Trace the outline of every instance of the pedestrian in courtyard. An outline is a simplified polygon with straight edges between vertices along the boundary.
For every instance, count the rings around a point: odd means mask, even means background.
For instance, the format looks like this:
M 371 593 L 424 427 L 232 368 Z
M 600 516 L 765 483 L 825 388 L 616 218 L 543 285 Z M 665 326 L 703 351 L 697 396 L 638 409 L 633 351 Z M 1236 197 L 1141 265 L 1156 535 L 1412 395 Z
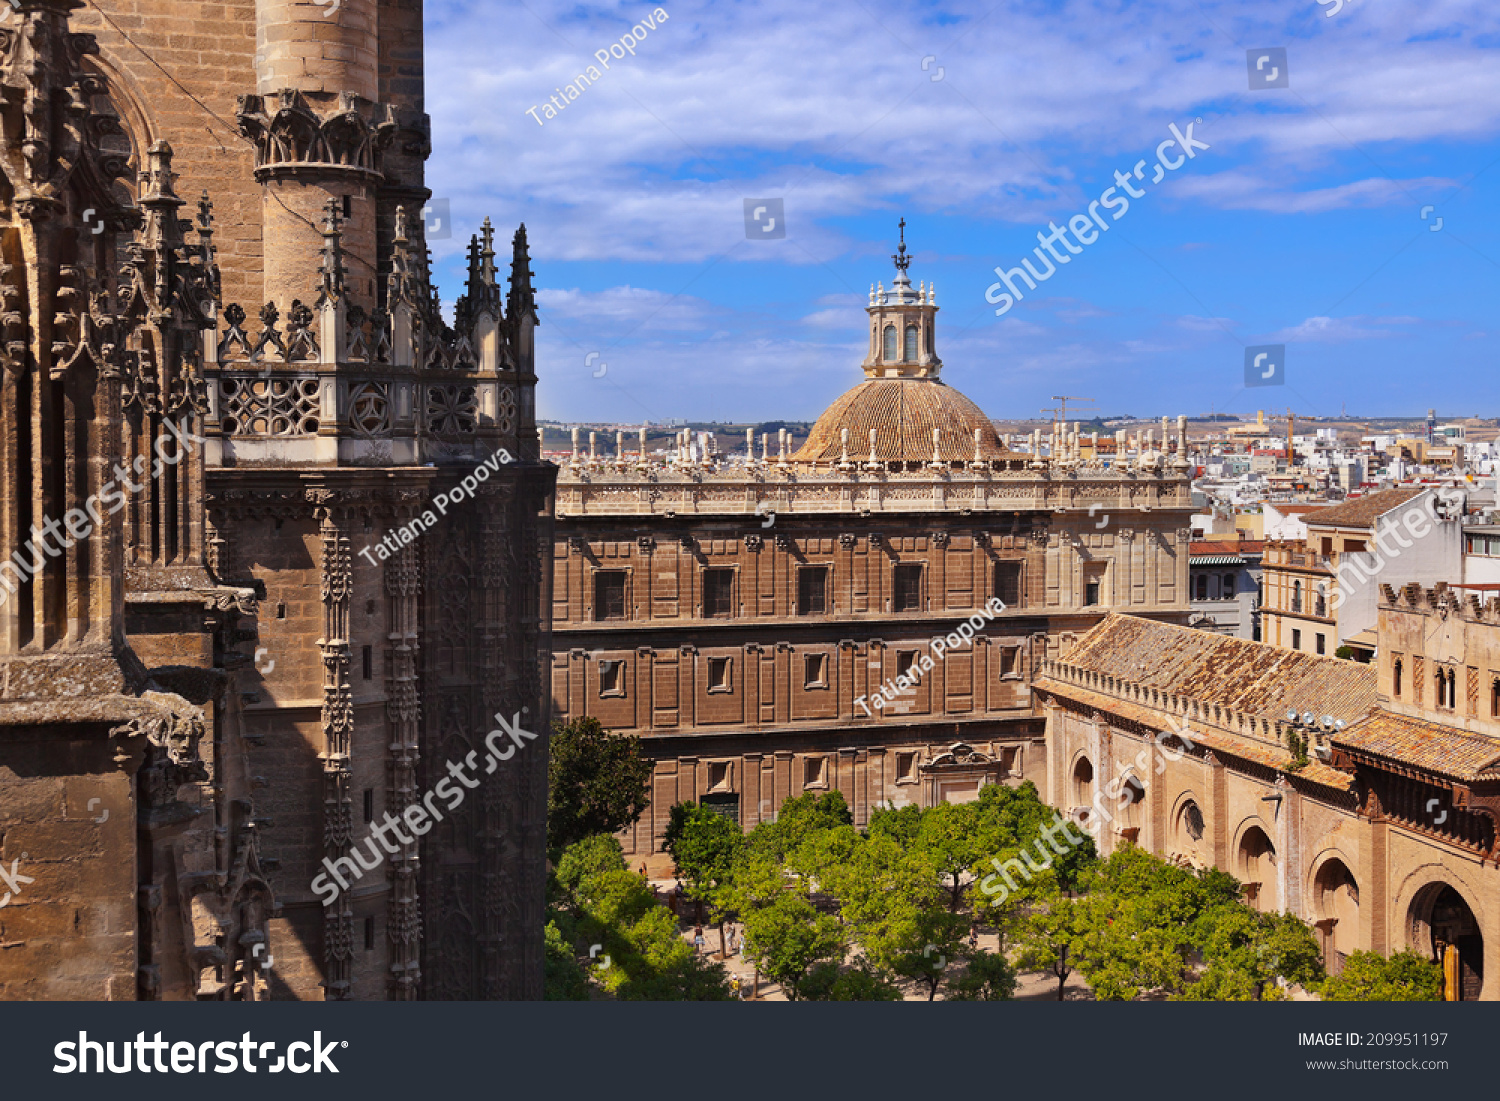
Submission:
M 696 926 L 694 932 L 694 944 L 697 952 L 702 953 L 706 944 L 702 926 Z

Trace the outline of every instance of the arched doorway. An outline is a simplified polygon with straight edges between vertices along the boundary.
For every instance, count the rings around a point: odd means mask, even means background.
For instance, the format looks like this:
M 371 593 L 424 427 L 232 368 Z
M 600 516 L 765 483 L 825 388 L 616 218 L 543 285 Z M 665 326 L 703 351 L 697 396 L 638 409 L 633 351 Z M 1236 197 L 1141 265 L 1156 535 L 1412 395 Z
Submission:
M 1206 823 L 1201 810 L 1195 801 L 1188 799 L 1180 807 L 1175 817 L 1172 832 L 1173 861 L 1193 868 L 1205 868 L 1209 863 L 1204 856 L 1205 850 Z
M 1143 781 L 1132 771 L 1124 777 L 1118 802 L 1119 831 L 1122 838 L 1131 843 L 1139 843 L 1141 830 L 1144 824 L 1144 804 L 1147 789 Z
M 1449 884 L 1435 883 L 1423 888 L 1413 901 L 1409 917 L 1412 924 L 1411 943 L 1413 950 L 1426 954 L 1444 968 L 1446 997 L 1450 1000 L 1477 1001 L 1483 988 L 1483 940 L 1478 920 L 1461 894 Z
M 1357 884 L 1351 872 L 1341 859 L 1334 858 L 1325 862 L 1319 870 L 1314 882 L 1314 906 L 1319 919 L 1315 924 L 1320 934 L 1325 966 L 1330 976 L 1341 973 L 1345 958 L 1358 947 L 1359 894 Z
M 1246 902 L 1255 909 L 1263 911 L 1275 909 L 1276 859 L 1275 849 L 1266 833 L 1258 826 L 1251 825 L 1243 834 L 1239 845 L 1237 870 L 1243 883 Z
M 1072 778 L 1072 805 L 1076 808 L 1083 808 L 1092 806 L 1094 779 L 1094 768 L 1087 757 L 1081 757 L 1075 765 Z

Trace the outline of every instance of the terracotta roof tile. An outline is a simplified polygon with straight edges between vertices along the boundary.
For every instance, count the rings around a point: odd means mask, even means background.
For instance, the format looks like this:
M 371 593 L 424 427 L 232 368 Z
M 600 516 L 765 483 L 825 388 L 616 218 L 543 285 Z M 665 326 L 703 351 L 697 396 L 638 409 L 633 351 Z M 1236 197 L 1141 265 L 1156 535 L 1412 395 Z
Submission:
M 1500 740 L 1474 734 L 1435 722 L 1379 710 L 1367 718 L 1349 727 L 1333 740 L 1334 746 L 1380 757 L 1460 780 L 1500 776 Z
M 1351 723 L 1369 712 L 1376 702 L 1375 670 L 1370 666 L 1130 616 L 1111 614 L 1075 644 L 1062 660 L 1076 666 L 1131 681 L 1146 687 L 1269 719 L 1283 719 L 1290 708 L 1335 716 Z
M 876 461 L 931 461 L 933 454 L 933 429 L 940 430 L 939 456 L 942 461 L 969 461 L 975 457 L 974 431 L 980 431 L 980 460 L 1014 457 L 1001 442 L 989 418 L 967 397 L 936 379 L 874 379 L 864 381 L 836 399 L 820 417 L 792 461 L 839 461 L 843 447 L 841 429 L 849 429 L 848 454 L 851 461 L 867 461 L 870 453 L 869 431 L 876 430 Z
M 1424 492 L 1424 487 L 1407 487 L 1382 491 L 1309 513 L 1303 517 L 1304 522 L 1311 525 L 1368 528 L 1381 516 Z
M 1198 720 L 1184 721 L 1180 716 L 1104 693 L 1096 692 L 1045 675 L 1034 682 L 1034 688 L 1069 699 L 1157 730 L 1181 730 L 1194 742 L 1217 752 L 1287 772 L 1291 764 L 1290 752 L 1283 747 L 1242 735 L 1207 727 Z M 1353 776 L 1314 760 L 1294 774 L 1300 777 L 1339 790 L 1346 790 L 1353 784 Z

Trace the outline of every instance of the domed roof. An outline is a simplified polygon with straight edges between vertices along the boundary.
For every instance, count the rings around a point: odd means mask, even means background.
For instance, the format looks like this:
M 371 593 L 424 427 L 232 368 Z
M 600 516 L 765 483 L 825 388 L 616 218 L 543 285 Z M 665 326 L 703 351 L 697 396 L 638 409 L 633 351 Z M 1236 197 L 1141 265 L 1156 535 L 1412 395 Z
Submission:
M 851 464 L 871 461 L 871 431 L 875 432 L 874 461 L 881 463 L 928 463 L 934 460 L 934 431 L 937 435 L 936 457 L 941 463 L 1013 458 L 1001 442 L 990 420 L 971 400 L 938 380 L 942 365 L 935 346 L 936 313 L 935 288 L 924 281 L 914 290 L 908 272 L 911 260 L 904 241 L 905 219 L 900 221 L 900 250 L 892 256 L 897 271 L 890 290 L 872 285 L 866 310 L 869 317 L 869 352 L 862 366 L 867 380 L 842 395 L 819 418 L 803 446 L 792 457 L 795 463 L 841 462 L 845 454 L 843 431 L 848 429 L 847 454 Z
M 986 460 L 1011 457 L 987 416 L 967 397 L 935 378 L 877 378 L 864 381 L 838 398 L 819 418 L 802 447 L 792 456 L 795 462 L 839 462 L 843 455 L 842 429 L 848 429 L 848 456 L 851 462 L 869 461 L 871 428 L 876 432 L 875 454 L 877 462 L 930 462 L 933 457 L 933 431 L 939 431 L 938 456 L 942 462 L 969 461 L 975 458 L 974 432 L 979 431 L 979 459 Z

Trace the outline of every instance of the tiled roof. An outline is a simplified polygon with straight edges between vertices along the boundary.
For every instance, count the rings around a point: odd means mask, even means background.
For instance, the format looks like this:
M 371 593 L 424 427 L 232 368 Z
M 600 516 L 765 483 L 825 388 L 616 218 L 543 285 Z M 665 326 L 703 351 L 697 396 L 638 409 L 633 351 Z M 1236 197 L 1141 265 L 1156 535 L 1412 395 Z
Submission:
M 1500 776 L 1500 740 L 1473 734 L 1435 722 L 1379 710 L 1362 721 L 1352 725 L 1333 739 L 1335 747 L 1347 747 L 1353 751 L 1373 755 L 1460 780 L 1470 780 Z
M 1268 719 L 1282 720 L 1291 707 L 1354 722 L 1372 709 L 1376 702 L 1376 671 L 1369 665 L 1311 654 L 1126 615 L 1110 614 L 1062 656 L 1067 663 L 1151 688 Z
M 1382 491 L 1309 513 L 1302 518 L 1308 525 L 1331 526 L 1353 528 L 1370 528 L 1379 517 L 1403 504 L 1424 492 L 1424 487 L 1406 487 Z
M 843 451 L 841 429 L 849 429 L 848 456 L 854 462 L 868 461 L 870 452 L 869 430 L 876 430 L 876 461 L 930 461 L 933 456 L 933 429 L 940 431 L 938 452 L 941 461 L 968 461 L 975 458 L 974 432 L 980 432 L 979 460 L 1014 457 L 1002 444 L 990 420 L 969 398 L 934 378 L 866 380 L 840 396 L 819 418 L 806 441 L 793 457 L 794 462 L 839 461 Z
M 1286 771 L 1292 763 L 1289 751 L 1283 747 L 1270 745 L 1260 740 L 1206 727 L 1196 720 L 1186 722 L 1168 712 L 1045 676 L 1035 680 L 1033 687 L 1155 729 L 1179 731 L 1196 745 L 1268 767 Z M 1346 790 L 1352 785 L 1353 776 L 1314 760 L 1296 772 L 1297 776 L 1339 790 Z

